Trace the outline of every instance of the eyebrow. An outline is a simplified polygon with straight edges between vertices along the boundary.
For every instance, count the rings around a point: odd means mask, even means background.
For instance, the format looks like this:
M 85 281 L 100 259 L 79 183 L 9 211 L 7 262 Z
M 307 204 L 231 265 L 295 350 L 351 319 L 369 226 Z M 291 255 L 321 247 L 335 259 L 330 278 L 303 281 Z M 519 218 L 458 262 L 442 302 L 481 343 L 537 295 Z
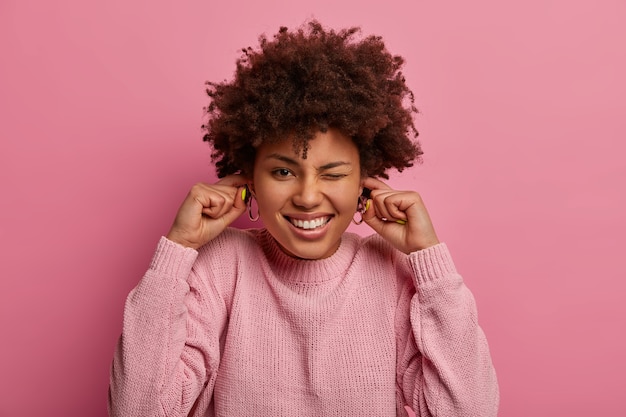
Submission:
M 293 166 L 298 166 L 300 165 L 298 161 L 287 156 L 276 153 L 269 154 L 265 159 L 276 159 Z M 323 171 L 342 166 L 351 166 L 351 162 L 341 161 L 334 161 L 323 165 L 316 169 L 319 171 Z

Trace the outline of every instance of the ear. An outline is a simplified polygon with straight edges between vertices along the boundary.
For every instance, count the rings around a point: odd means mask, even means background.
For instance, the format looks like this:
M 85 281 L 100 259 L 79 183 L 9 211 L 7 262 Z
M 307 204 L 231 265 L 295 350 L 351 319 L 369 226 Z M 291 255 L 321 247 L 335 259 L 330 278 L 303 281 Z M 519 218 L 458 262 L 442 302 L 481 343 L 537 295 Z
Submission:
M 359 186 L 359 196 L 363 194 L 364 189 L 364 185 L 365 177 L 361 176 L 361 178 Z
M 254 183 L 253 184 L 252 180 L 248 180 L 246 184 L 246 186 L 250 192 L 251 194 L 255 196 L 255 192 Z

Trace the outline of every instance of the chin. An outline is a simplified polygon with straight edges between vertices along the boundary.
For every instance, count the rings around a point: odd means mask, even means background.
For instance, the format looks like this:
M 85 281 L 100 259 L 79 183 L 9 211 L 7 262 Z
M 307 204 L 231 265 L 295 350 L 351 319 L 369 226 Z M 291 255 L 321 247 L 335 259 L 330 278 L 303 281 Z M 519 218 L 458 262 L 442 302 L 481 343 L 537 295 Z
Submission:
M 285 246 L 278 242 L 282 250 L 288 255 L 295 258 L 309 260 L 316 260 L 326 258 L 333 255 L 339 247 L 339 244 L 333 245 L 326 245 L 319 243 L 311 243 L 304 245 L 291 245 Z

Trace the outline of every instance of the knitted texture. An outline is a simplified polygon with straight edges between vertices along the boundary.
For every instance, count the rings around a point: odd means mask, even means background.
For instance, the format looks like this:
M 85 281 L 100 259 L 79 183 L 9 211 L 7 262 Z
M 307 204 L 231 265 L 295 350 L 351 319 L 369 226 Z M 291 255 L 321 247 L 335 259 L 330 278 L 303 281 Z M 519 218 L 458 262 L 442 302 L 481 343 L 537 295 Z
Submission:
M 122 336 L 114 354 L 110 385 L 109 412 L 112 417 L 199 416 L 317 417 L 322 416 L 408 416 L 412 409 L 417 416 L 496 416 L 498 404 L 498 387 L 485 336 L 478 325 L 474 299 L 457 273 L 445 243 L 406 256 L 392 248 L 378 236 L 363 238 L 346 232 L 336 253 L 322 260 L 297 260 L 284 254 L 267 231 L 229 229 L 197 251 L 186 249 L 162 237 L 148 272 L 126 299 Z

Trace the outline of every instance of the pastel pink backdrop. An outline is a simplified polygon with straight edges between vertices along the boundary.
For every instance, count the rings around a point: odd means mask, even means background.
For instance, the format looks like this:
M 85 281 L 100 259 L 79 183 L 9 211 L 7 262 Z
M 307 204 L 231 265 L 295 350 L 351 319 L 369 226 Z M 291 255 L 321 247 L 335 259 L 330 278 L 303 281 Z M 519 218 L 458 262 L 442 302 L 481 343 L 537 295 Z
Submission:
M 360 24 L 366 33 L 383 34 L 391 51 L 406 56 L 406 78 L 414 90 L 421 113 L 417 120 L 426 154 L 424 164 L 391 179 L 395 187 L 416 189 L 423 194 L 441 238 L 449 244 L 458 266 L 478 300 L 480 319 L 489 339 L 502 390 L 501 416 L 624 416 L 626 377 L 624 238 L 626 232 L 624 78 L 626 71 L 626 3 L 619 1 L 532 0 L 523 2 L 362 0 L 183 2 L 163 1 L 3 0 L 0 4 L 0 177 L 1 183 L 0 250 L 0 416 L 105 416 L 109 363 L 120 330 L 124 298 L 144 272 L 158 237 L 166 232 L 180 202 L 193 182 L 214 180 L 207 147 L 201 140 L 203 81 L 230 78 L 240 47 L 256 44 L 258 33 L 274 33 L 280 25 L 296 26 L 313 17 L 334 28 Z M 357 232 L 370 233 L 364 225 Z

